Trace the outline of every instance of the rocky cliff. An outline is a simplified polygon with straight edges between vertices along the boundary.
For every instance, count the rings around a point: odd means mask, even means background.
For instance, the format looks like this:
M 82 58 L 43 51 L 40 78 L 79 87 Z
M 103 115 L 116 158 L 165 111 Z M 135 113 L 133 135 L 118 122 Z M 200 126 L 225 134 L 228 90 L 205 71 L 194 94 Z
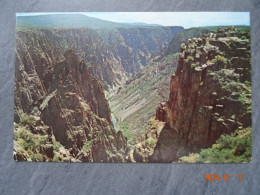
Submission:
M 28 48 L 33 56 L 33 51 L 45 53 L 47 48 L 52 48 L 53 50 L 50 57 L 51 60 L 56 57 L 56 52 L 64 52 L 69 49 L 73 49 L 78 55 L 80 60 L 85 60 L 87 65 L 93 76 L 102 82 L 107 91 L 110 89 L 118 86 L 126 81 L 128 77 L 128 73 L 133 73 L 139 71 L 142 67 L 146 65 L 148 60 L 152 54 L 166 46 L 173 36 L 183 31 L 183 27 L 129 27 L 127 28 L 106 29 L 74 28 L 29 28 L 25 30 L 18 30 L 17 37 L 25 44 L 30 47 Z M 47 45 L 46 49 L 41 45 Z
M 249 32 L 241 32 L 235 29 L 229 28 L 227 29 L 219 29 L 216 34 L 203 35 L 199 38 L 190 39 L 186 45 L 182 44 L 176 73 L 172 75 L 170 86 L 170 94 L 169 99 L 166 104 L 162 103 L 157 109 L 156 118 L 159 120 L 154 120 L 147 129 L 143 141 L 136 146 L 134 152 L 135 161 L 166 162 L 172 162 L 183 156 L 193 152 L 199 152 L 201 148 L 211 147 L 221 135 L 234 133 L 237 130 L 251 127 L 251 82 L 250 41 Z
M 127 73 L 134 73 L 139 71 L 143 67 L 147 65 L 149 60 L 153 53 L 160 51 L 162 48 L 166 47 L 173 37 L 180 33 L 184 31 L 183 27 L 179 27 L 140 27 L 124 28 L 120 28 L 108 31 L 101 33 L 103 38 L 108 45 L 111 50 L 116 57 L 121 63 Z
M 120 62 L 117 60 L 98 34 L 94 31 L 90 29 L 33 29 L 35 30 L 21 31 L 17 31 L 17 38 L 23 42 L 27 46 L 29 51 L 33 56 L 35 52 L 47 53 L 44 55 L 50 55 L 48 60 L 58 60 L 56 54 L 60 52 L 64 53 L 66 50 L 73 49 L 78 55 L 80 60 L 85 60 L 87 66 L 90 70 L 93 76 L 102 82 L 107 91 L 109 87 L 117 86 L 120 83 L 125 81 L 127 77 L 126 78 L 125 72 Z
M 16 160 L 51 161 L 77 161 L 100 162 L 122 162 L 126 161 L 127 146 L 126 145 L 126 139 L 120 131 L 116 132 L 113 127 L 111 119 L 111 115 L 107 100 L 105 98 L 103 85 L 91 74 L 91 70 L 85 62 L 80 60 L 76 52 L 70 49 L 63 53 L 61 49 L 55 48 L 45 34 L 31 32 L 30 36 L 27 36 L 23 33 L 17 33 L 15 92 L 15 139 L 14 147 Z
M 123 162 L 127 160 L 127 152 L 126 139 L 121 132 L 115 132 L 111 119 L 111 112 L 107 101 L 104 95 L 104 91 L 118 86 L 126 81 L 128 74 L 138 70 L 146 65 L 146 61 L 152 53 L 161 48 L 169 41 L 172 36 L 181 31 L 181 27 L 166 28 L 158 27 L 138 27 L 99 30 L 83 28 L 74 29 L 70 28 L 39 28 L 19 27 L 16 36 L 16 53 L 15 108 L 15 142 L 14 146 L 16 160 L 50 161 L 58 161 Z M 113 38 L 105 39 L 109 35 Z M 122 47 L 127 48 L 127 53 Z M 146 37 L 148 32 L 150 36 Z

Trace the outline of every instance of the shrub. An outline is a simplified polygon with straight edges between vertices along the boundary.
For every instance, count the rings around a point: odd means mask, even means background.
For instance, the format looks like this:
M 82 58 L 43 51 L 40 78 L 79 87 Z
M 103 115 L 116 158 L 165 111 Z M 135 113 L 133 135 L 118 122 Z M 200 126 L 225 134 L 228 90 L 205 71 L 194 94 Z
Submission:
M 58 162 L 59 160 L 58 156 L 54 155 L 56 156 L 54 156 L 52 161 L 54 162 Z
M 196 163 L 198 161 L 199 155 L 200 154 L 194 153 L 190 153 L 189 156 L 185 156 L 180 158 L 178 161 L 178 163 Z
M 157 139 L 152 138 L 148 138 L 145 142 L 145 144 L 146 146 L 151 148 L 155 147 L 155 146 L 157 143 Z
M 14 132 L 14 140 L 28 153 L 31 160 L 34 161 L 42 161 L 43 159 L 43 154 L 39 153 L 40 149 L 40 147 L 47 143 L 47 135 L 43 136 L 44 135 L 39 135 L 33 134 L 29 131 L 23 126 L 20 126 L 17 131 L 16 129 Z
M 187 58 L 187 62 L 192 61 L 194 60 L 193 56 L 188 56 Z
M 191 66 L 193 68 L 195 68 L 199 66 L 201 64 L 198 62 L 194 63 L 192 63 Z
M 57 141 L 53 139 L 53 150 L 55 151 L 59 151 L 59 149 L 62 145 Z
M 218 55 L 216 55 L 214 59 L 213 58 L 212 62 L 216 62 L 220 63 L 227 64 L 227 60 L 224 56 Z
M 149 122 L 151 125 L 155 124 L 156 120 L 155 117 L 151 117 L 153 118 L 150 118 Z
M 36 123 L 36 121 L 34 117 L 30 115 L 23 115 L 20 119 L 20 125 L 24 125 L 25 127 L 25 125 L 34 126 Z
M 15 136 L 21 146 L 26 150 L 28 150 L 30 147 L 30 149 L 34 149 L 36 148 L 35 145 L 35 139 L 34 141 L 33 136 L 29 131 L 25 130 L 19 130 L 21 131 L 16 131 L 16 136 Z
M 247 37 L 243 35 L 244 36 L 241 36 L 242 41 L 243 40 L 247 39 Z
M 31 160 L 34 161 L 43 161 L 43 155 L 39 153 L 34 153 L 30 155 Z
M 247 128 L 236 132 L 237 135 L 234 134 L 230 135 L 221 135 L 221 136 L 217 141 L 211 148 L 204 149 L 203 148 L 199 154 L 198 162 L 223 163 L 245 162 L 249 162 L 251 161 L 252 151 L 252 139 L 251 135 L 252 131 L 251 128 Z
M 94 140 L 92 139 L 93 140 L 86 141 L 82 148 L 83 151 L 86 151 L 90 149 L 92 145 Z

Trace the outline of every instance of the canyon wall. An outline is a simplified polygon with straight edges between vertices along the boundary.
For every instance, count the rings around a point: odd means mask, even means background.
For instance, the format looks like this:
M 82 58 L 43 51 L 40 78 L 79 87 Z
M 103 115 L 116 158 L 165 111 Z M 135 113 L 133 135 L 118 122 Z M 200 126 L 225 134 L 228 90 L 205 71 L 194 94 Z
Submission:
M 70 49 L 63 53 L 61 49 L 56 49 L 45 35 L 31 33 L 29 37 L 22 33 L 17 33 L 16 62 L 15 93 L 15 135 L 19 136 L 15 141 L 15 160 L 53 161 L 56 155 L 58 161 L 77 161 L 100 162 L 122 162 L 126 161 L 126 155 L 127 151 L 126 140 L 121 131 L 116 132 L 113 127 L 109 105 L 105 98 L 103 85 L 92 75 L 90 70 L 85 62 L 80 60 L 76 52 Z M 45 143 L 38 147 L 35 142 L 36 138 L 30 141 L 28 139 L 36 136 Z M 54 143 L 59 143 L 59 148 L 54 149 Z M 28 150 L 24 152 L 21 146 Z M 38 153 L 38 158 L 32 155 Z M 34 143 L 35 147 L 30 147 Z M 23 142 L 27 142 L 26 146 Z
M 162 48 L 171 37 L 183 29 L 179 27 L 152 29 L 134 28 L 102 30 L 103 34 L 96 29 L 80 28 L 76 29 L 66 28 L 61 29 L 53 28 L 26 28 L 26 30 L 18 30 L 16 34 L 15 95 L 15 104 L 14 159 L 19 160 L 46 161 L 76 161 L 99 162 L 123 162 L 128 161 L 128 153 L 127 138 L 123 136 L 122 131 L 116 132 L 113 126 L 109 105 L 105 97 L 104 92 L 118 86 L 126 81 L 129 73 L 140 70 L 141 66 L 137 68 L 130 68 L 146 58 L 153 52 Z M 121 39 L 125 40 L 123 44 L 133 55 L 124 52 L 119 43 Z M 105 40 L 111 30 L 116 42 L 112 43 L 111 39 Z M 146 37 L 148 31 L 152 36 Z M 145 60 L 140 63 L 145 66 Z
M 111 50 L 117 58 L 121 63 L 127 73 L 134 73 L 139 71 L 143 67 L 147 65 L 148 61 L 155 52 L 158 52 L 168 45 L 172 38 L 183 31 L 183 27 L 135 27 L 133 28 L 120 28 L 107 32 L 103 33 L 104 40 L 107 42 Z
M 199 38 L 190 39 L 186 45 L 182 43 L 177 70 L 172 76 L 170 84 L 170 91 L 169 100 L 158 107 L 156 117 L 160 122 L 154 122 L 147 128 L 145 140 L 136 146 L 134 153 L 136 161 L 165 162 L 171 162 L 175 161 L 180 157 L 193 152 L 199 152 L 201 148 L 206 148 L 211 146 L 223 134 L 230 134 L 239 129 L 243 129 L 251 126 L 251 73 L 250 50 L 250 38 L 248 32 L 241 32 L 231 28 L 226 29 L 219 29 L 216 34 L 203 35 Z M 146 155 L 141 155 L 147 149 Z M 147 146 L 148 143 L 153 146 Z

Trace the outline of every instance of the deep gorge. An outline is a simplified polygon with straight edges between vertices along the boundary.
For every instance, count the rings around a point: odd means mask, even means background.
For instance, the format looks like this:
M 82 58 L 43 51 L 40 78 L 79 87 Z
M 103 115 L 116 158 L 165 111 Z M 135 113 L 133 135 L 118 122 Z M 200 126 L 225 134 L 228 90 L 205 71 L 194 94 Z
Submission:
M 158 27 L 122 26 L 113 28 L 39 28 L 19 29 L 16 34 L 15 94 L 14 159 L 20 161 L 113 162 L 175 162 L 181 159 L 185 162 L 189 160 L 188 155 L 195 153 L 197 160 L 201 148 L 210 148 L 222 135 L 235 133 L 248 138 L 251 126 L 251 96 L 250 37 L 247 28 L 236 29 L 232 28 L 214 29 L 208 28 Z

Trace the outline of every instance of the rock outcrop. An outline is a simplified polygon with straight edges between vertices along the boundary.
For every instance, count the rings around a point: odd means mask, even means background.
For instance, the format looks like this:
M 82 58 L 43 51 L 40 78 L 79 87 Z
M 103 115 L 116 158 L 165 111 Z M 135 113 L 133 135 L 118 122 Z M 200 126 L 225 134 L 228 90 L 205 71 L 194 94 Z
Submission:
M 202 27 L 200 28 L 194 28 L 186 29 L 181 33 L 178 34 L 172 38 L 168 45 L 166 50 L 166 54 L 175 53 L 179 52 L 180 50 L 180 45 L 183 43 L 187 44 L 188 43 L 188 39 L 199 38 L 201 35 L 210 33 L 211 32 L 208 28 L 204 28 Z
M 16 58 L 15 101 L 15 123 L 18 125 L 14 132 L 18 136 L 15 142 L 15 156 L 16 160 L 25 160 L 44 161 L 65 161 L 63 157 L 69 161 L 108 162 L 122 162 L 126 161 L 127 148 L 126 143 L 126 139 L 120 131 L 116 132 L 113 127 L 109 105 L 105 98 L 103 85 L 92 75 L 90 70 L 85 62 L 80 60 L 76 52 L 70 49 L 63 53 L 63 50 L 56 50 L 52 45 L 45 35 L 32 33 L 31 36 L 25 36 L 21 37 L 24 33 L 18 33 L 17 37 Z M 28 154 L 21 155 L 22 149 L 16 145 L 20 143 L 21 147 L 28 150 L 32 157 L 27 158 Z M 54 143 L 60 143 L 58 149 L 54 147 Z M 42 145 L 38 145 L 41 140 Z M 54 156 L 59 159 L 54 160 Z
M 165 124 L 158 137 L 158 139 L 152 155 L 148 156 L 143 156 L 144 161 L 146 159 L 151 162 L 172 162 L 185 155 L 192 152 L 199 152 L 201 148 L 209 147 L 223 134 L 230 134 L 238 129 L 243 129 L 251 126 L 251 83 L 250 40 L 249 33 L 238 31 L 232 28 L 226 29 L 219 29 L 216 34 L 211 33 L 200 37 L 188 40 L 188 44 L 182 44 L 179 59 L 178 67 L 175 73 L 172 77 L 170 85 L 170 94 L 169 99 L 165 106 L 161 105 L 157 110 L 157 119 L 162 120 Z

